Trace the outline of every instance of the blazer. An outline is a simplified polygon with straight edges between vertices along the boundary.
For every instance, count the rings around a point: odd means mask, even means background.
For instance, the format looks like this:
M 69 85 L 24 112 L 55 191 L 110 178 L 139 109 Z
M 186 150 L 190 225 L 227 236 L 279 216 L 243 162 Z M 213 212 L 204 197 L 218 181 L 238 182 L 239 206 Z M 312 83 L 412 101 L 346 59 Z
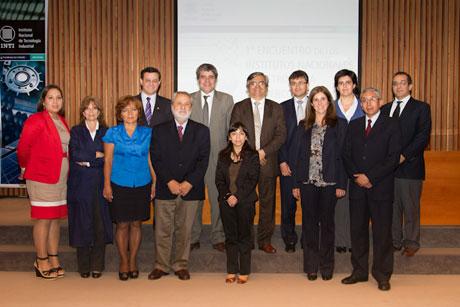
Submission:
M 398 165 L 401 148 L 401 132 L 398 122 L 381 113 L 371 130 L 369 136 L 365 136 L 366 117 L 362 117 L 355 120 L 351 121 L 348 127 L 344 145 L 343 160 L 346 171 L 350 179 L 349 194 L 350 199 L 361 199 L 367 196 L 371 199 L 376 200 L 380 200 L 393 201 L 394 193 L 394 173 Z M 369 189 L 359 187 L 355 182 L 353 174 L 364 173 L 369 179 L 373 187 Z
M 152 116 L 148 124 L 143 107 L 142 103 L 142 114 L 138 115 L 141 117 L 141 123 L 139 124 L 150 126 L 148 127 L 153 127 L 160 124 L 168 121 L 173 119 L 171 108 L 171 100 L 161 96 L 159 96 L 157 92 L 156 99 Z M 142 102 L 141 92 L 135 97 Z
M 286 139 L 279 151 L 278 156 L 278 163 L 280 164 L 284 162 L 291 166 L 292 161 L 289 160 L 289 153 L 294 143 L 296 132 L 298 125 L 294 99 L 292 98 L 280 104 L 283 109 L 285 119 L 286 129 Z M 306 105 L 308 111 L 308 102 Z
M 322 170 L 323 180 L 327 182 L 336 182 L 336 188 L 347 190 L 347 177 L 342 160 L 342 153 L 347 127 L 347 121 L 337 117 L 337 124 L 333 127 L 327 126 L 322 149 Z M 298 127 L 294 142 L 297 144 L 294 155 L 294 163 L 292 168 L 294 180 L 294 187 L 299 188 L 303 183 L 309 179 L 309 167 L 311 151 L 311 144 L 312 128 L 305 130 L 302 122 Z
M 53 121 L 47 111 L 43 111 L 31 115 L 25 122 L 19 141 L 17 148 L 17 155 L 19 164 L 21 168 L 25 168 L 24 178 L 48 184 L 54 184 L 58 182 L 60 175 L 62 160 L 65 154 L 62 149 L 61 139 Z M 66 128 L 69 129 L 64 117 L 59 116 L 59 118 Z
M 365 115 L 360 104 L 359 98 L 358 100 L 358 105 L 354 113 L 351 118 L 350 122 L 355 119 L 359 118 Z M 345 119 L 346 119 L 345 115 L 342 112 L 339 106 L 339 103 L 337 98 L 334 103 L 336 111 L 337 117 L 339 117 Z
M 153 130 L 150 149 L 152 162 L 157 177 L 156 186 L 156 199 L 167 200 L 175 199 L 178 196 L 171 193 L 167 185 L 168 181 L 175 180 L 179 182 L 187 181 L 193 186 L 189 193 L 182 198 L 185 200 L 204 200 L 205 196 L 204 182 L 204 178 L 208 165 L 210 149 L 210 139 L 209 130 L 206 126 L 189 119 L 184 132 L 182 142 L 179 139 L 176 124 L 174 120 L 158 125 Z
M 210 133 L 210 142 L 211 146 L 208 170 L 214 175 L 217 163 L 219 152 L 227 146 L 228 138 L 228 133 L 231 114 L 234 104 L 233 98 L 231 95 L 218 91 L 214 91 L 213 101 L 212 105 L 209 125 Z M 192 108 L 191 119 L 199 123 L 203 123 L 203 114 L 201 104 L 201 91 L 198 91 L 191 94 L 192 98 Z
M 283 109 L 279 104 L 269 99 L 265 99 L 264 113 L 260 141 L 261 149 L 265 150 L 267 163 L 260 168 L 261 175 L 268 177 L 275 177 L 279 174 L 278 155 L 278 151 L 285 141 L 286 139 L 286 127 Z M 247 127 L 249 136 L 248 137 L 249 144 L 255 149 L 255 132 L 251 98 L 248 98 L 235 104 L 231 117 L 231 123 L 241 122 Z
M 252 150 L 246 150 L 243 152 L 244 158 L 242 161 L 236 181 L 237 191 L 234 195 L 238 200 L 238 202 L 255 202 L 258 198 L 255 190 L 258 182 L 260 167 L 260 163 L 258 153 Z M 230 193 L 230 185 L 229 168 L 231 160 L 228 156 L 227 158 L 219 157 L 217 165 L 215 182 L 218 192 L 218 201 L 221 202 L 225 201 L 224 197 Z
M 425 172 L 424 151 L 429 142 L 431 127 L 431 113 L 429 104 L 415 99 L 411 97 L 404 108 L 399 118 L 399 122 L 402 134 L 402 149 L 401 154 L 405 157 L 405 161 L 397 167 L 395 176 L 399 178 L 414 179 L 425 180 Z M 389 116 L 391 108 L 392 102 L 389 102 L 381 108 L 382 112 L 387 116 Z

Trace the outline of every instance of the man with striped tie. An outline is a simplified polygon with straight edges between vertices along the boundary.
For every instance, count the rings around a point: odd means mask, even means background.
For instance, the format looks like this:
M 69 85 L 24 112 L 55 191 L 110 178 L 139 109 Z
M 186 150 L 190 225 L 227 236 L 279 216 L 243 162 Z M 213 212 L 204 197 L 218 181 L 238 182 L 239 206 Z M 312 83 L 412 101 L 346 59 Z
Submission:
M 148 126 L 153 127 L 157 125 L 168 121 L 173 118 L 171 111 L 171 101 L 168 99 L 157 94 L 161 84 L 161 74 L 159 70 L 153 67 L 145 67 L 140 74 L 140 82 L 141 92 L 136 97 L 142 102 L 143 110 L 143 114 L 139 116 L 143 119 L 143 123 Z

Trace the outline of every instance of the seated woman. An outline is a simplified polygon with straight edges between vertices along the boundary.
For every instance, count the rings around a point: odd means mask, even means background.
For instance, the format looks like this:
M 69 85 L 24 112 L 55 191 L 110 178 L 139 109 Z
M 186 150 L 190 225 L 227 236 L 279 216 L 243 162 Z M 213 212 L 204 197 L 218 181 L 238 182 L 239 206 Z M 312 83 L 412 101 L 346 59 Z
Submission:
M 251 229 L 253 226 L 253 220 L 255 212 L 255 204 L 257 197 L 255 190 L 258 180 L 260 166 L 258 153 L 250 147 L 247 141 L 248 133 L 246 128 L 241 122 L 236 122 L 230 128 L 228 134 L 228 146 L 220 152 L 216 170 L 216 185 L 219 193 L 218 200 L 226 239 L 225 243 L 227 259 L 227 272 L 226 283 L 232 283 L 236 281 L 241 284 L 246 283 L 251 270 L 251 251 L 252 247 L 251 236 Z
M 87 96 L 82 101 L 80 107 L 80 124 L 72 128 L 69 147 L 70 161 L 70 170 L 68 182 L 68 216 L 70 245 L 77 248 L 77 255 L 78 271 L 82 278 L 88 278 L 91 272 L 92 278 L 99 278 L 105 266 L 105 246 L 113 240 L 111 219 L 108 205 L 102 194 L 104 185 L 103 167 L 104 163 L 104 152 L 102 138 L 107 130 L 103 118 L 102 108 L 99 99 L 95 97 Z
M 337 199 L 345 195 L 346 181 L 346 176 L 343 166 L 341 156 L 343 141 L 345 136 L 347 123 L 344 119 L 337 118 L 331 94 L 325 86 L 317 86 L 311 92 L 309 98 L 309 109 L 306 120 L 300 122 L 295 136 L 297 147 L 293 152 L 294 170 L 294 182 L 293 197 L 301 199 L 302 213 L 302 223 L 304 263 L 304 270 L 309 280 L 316 280 L 319 268 L 323 281 L 332 279 L 334 268 L 334 212 Z

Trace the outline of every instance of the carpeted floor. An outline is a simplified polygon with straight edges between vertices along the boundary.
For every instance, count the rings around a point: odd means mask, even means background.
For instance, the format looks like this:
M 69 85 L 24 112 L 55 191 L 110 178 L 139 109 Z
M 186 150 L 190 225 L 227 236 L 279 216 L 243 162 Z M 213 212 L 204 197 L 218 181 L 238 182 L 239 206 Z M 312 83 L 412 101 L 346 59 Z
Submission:
M 392 291 L 382 292 L 377 289 L 375 281 L 353 285 L 341 285 L 340 280 L 346 275 L 338 274 L 330 281 L 318 280 L 310 283 L 302 274 L 253 274 L 246 285 L 224 284 L 224 274 L 193 274 L 191 281 L 181 281 L 170 275 L 156 281 L 147 281 L 147 273 L 141 273 L 139 280 L 119 281 L 115 273 L 106 273 L 100 280 L 88 279 L 81 279 L 77 273 L 68 273 L 63 279 L 48 281 L 36 278 L 32 272 L 0 272 L 0 305 L 5 307 L 16 306 L 108 306 L 112 307 L 123 306 L 156 306 L 160 307 L 179 306 L 221 307 L 268 306 L 277 306 L 281 307 L 296 306 L 320 307 L 325 306 L 355 306 L 377 307 L 384 306 L 451 307 L 460 306 L 460 275 L 397 275 L 392 278 Z

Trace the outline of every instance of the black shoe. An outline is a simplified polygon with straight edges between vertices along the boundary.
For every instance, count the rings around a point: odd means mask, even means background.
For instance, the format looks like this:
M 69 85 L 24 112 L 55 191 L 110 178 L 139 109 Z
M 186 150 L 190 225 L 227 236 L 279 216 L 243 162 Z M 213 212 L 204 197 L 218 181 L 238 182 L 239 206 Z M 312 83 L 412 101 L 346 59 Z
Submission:
M 182 269 L 177 271 L 176 270 L 175 275 L 181 280 L 188 280 L 190 279 L 190 275 L 188 270 L 184 269 Z
M 383 291 L 387 291 L 391 289 L 391 285 L 390 285 L 389 281 L 381 281 L 383 282 L 378 282 L 378 289 Z
M 349 276 L 343 279 L 342 279 L 341 283 L 344 284 L 354 284 L 360 282 L 366 282 L 368 281 L 368 277 L 359 277 L 353 274 Z
M 200 242 L 195 242 L 196 243 L 192 243 L 190 246 L 190 251 L 192 251 L 196 249 L 199 249 L 200 247 Z
M 90 272 L 82 272 L 84 273 L 80 273 L 81 278 L 89 278 L 90 276 Z
M 133 279 L 137 279 L 139 276 L 139 270 L 134 270 L 136 271 L 130 271 L 129 274 L 129 278 Z
M 122 281 L 127 281 L 129 278 L 129 272 L 119 272 L 119 279 Z
M 98 271 L 94 271 L 90 274 L 92 274 L 92 278 L 95 278 L 96 279 L 101 277 L 102 276 L 102 272 Z
M 326 274 L 321 274 L 322 278 L 322 280 L 327 281 L 332 279 L 333 275 L 332 273 L 324 273 Z
M 317 273 L 307 273 L 307 276 L 308 280 L 313 281 L 317 279 Z
M 346 247 L 342 246 L 337 246 L 336 248 L 336 252 L 339 253 L 346 253 L 347 249 Z
M 295 244 L 291 243 L 292 244 L 286 244 L 285 249 L 286 252 L 289 253 L 294 253 L 295 251 Z

